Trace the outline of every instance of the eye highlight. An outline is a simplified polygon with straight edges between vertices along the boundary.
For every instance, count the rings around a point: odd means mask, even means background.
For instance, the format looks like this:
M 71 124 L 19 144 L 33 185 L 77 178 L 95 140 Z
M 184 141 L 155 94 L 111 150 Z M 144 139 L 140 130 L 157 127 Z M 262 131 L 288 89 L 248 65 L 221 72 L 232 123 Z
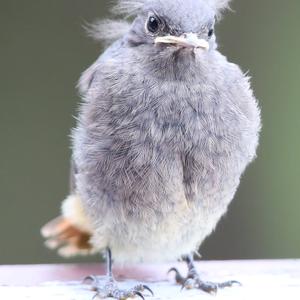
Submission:
M 147 31 L 153 34 L 155 34 L 159 32 L 161 28 L 162 24 L 161 20 L 156 16 L 154 15 L 150 15 L 147 21 L 146 26 Z

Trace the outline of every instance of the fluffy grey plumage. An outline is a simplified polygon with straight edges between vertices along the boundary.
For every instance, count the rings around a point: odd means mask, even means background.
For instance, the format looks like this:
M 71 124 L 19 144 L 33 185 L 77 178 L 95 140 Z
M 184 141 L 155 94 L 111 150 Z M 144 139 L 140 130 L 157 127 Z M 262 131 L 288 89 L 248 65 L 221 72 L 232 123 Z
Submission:
M 77 169 L 75 193 L 80 196 L 85 211 L 91 223 L 94 246 L 101 251 L 109 246 L 116 261 L 152 261 L 173 260 L 198 249 L 205 237 L 211 233 L 233 198 L 245 168 L 255 156 L 260 126 L 260 112 L 250 87 L 249 80 L 235 64 L 229 63 L 225 57 L 218 52 L 215 36 L 212 30 L 216 19 L 228 6 L 228 0 L 121 0 L 113 10 L 117 13 L 135 18 L 129 26 L 121 22 L 108 24 L 108 31 L 97 36 L 114 38 L 124 35 L 113 43 L 81 77 L 79 87 L 83 97 L 77 126 L 73 133 L 73 158 Z M 185 33 L 192 33 L 209 45 L 209 50 L 187 46 L 178 41 L 169 43 L 159 42 L 158 37 L 186 37 Z M 160 30 L 154 33 L 149 31 L 149 17 L 154 16 L 159 20 Z

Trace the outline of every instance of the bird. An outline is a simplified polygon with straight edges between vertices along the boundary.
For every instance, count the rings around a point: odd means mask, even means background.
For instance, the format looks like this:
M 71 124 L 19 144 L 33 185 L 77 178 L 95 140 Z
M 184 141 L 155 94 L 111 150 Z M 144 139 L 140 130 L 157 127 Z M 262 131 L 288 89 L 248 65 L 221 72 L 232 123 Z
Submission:
M 217 283 L 203 281 L 196 269 L 193 256 L 206 237 L 213 232 L 218 222 L 227 211 L 246 168 L 256 158 L 261 128 L 260 107 L 252 89 L 249 76 L 237 65 L 230 62 L 219 50 L 214 27 L 230 7 L 230 0 L 118 0 L 112 8 L 112 18 L 94 23 L 88 29 L 89 35 L 103 42 L 108 47 L 99 57 L 81 76 L 78 87 L 82 99 L 79 106 L 76 126 L 72 131 L 71 185 L 70 194 L 62 203 L 61 215 L 48 223 L 41 230 L 48 247 L 57 249 L 61 256 L 85 255 L 103 252 L 107 258 L 107 279 L 103 285 L 95 276 L 88 276 L 99 296 L 116 298 L 120 300 L 135 296 L 144 298 L 143 293 L 152 289 L 142 283 L 129 290 L 120 289 L 112 271 L 112 262 L 128 264 L 138 262 L 173 262 L 181 258 L 188 264 L 188 275 L 183 277 L 175 267 L 176 281 L 185 288 L 196 288 L 211 293 L 221 288 L 233 285 L 236 281 Z

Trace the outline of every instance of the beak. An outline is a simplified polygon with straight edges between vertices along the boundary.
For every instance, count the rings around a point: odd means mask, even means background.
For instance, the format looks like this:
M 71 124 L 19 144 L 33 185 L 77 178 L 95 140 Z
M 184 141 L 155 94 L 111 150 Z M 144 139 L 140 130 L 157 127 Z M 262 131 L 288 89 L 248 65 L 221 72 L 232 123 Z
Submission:
M 194 33 L 186 33 L 179 37 L 174 36 L 170 35 L 166 36 L 158 37 L 155 40 L 155 44 L 164 44 L 177 45 L 182 47 L 191 48 L 200 48 L 205 50 L 209 50 L 209 44 L 206 40 L 202 39 L 199 39 L 197 35 Z

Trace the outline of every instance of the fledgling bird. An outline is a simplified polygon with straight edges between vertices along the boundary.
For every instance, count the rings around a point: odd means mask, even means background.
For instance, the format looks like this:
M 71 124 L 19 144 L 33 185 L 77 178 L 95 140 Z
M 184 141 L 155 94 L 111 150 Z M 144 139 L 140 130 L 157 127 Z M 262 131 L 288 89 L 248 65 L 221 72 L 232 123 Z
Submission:
M 249 81 L 237 65 L 231 63 L 218 51 L 214 29 L 215 22 L 228 6 L 229 0 L 120 0 L 112 12 L 125 16 L 125 21 L 105 21 L 94 26 L 94 36 L 112 44 L 81 77 L 79 87 L 82 98 L 77 125 L 72 134 L 71 194 L 62 204 L 62 216 L 47 224 L 42 230 L 49 247 L 58 248 L 61 255 L 67 256 L 107 251 L 108 283 L 102 287 L 92 276 L 98 295 L 124 299 L 136 295 L 143 297 L 142 292 L 148 286 L 140 285 L 129 291 L 119 290 L 112 274 L 112 257 L 116 262 L 173 261 L 183 256 L 188 264 L 189 272 L 185 278 L 175 269 L 177 281 L 185 287 L 195 287 L 210 293 L 235 282 L 214 283 L 202 281 L 195 269 L 192 254 L 213 230 L 234 196 L 245 168 L 255 158 L 260 128 L 260 111 L 250 86 Z

